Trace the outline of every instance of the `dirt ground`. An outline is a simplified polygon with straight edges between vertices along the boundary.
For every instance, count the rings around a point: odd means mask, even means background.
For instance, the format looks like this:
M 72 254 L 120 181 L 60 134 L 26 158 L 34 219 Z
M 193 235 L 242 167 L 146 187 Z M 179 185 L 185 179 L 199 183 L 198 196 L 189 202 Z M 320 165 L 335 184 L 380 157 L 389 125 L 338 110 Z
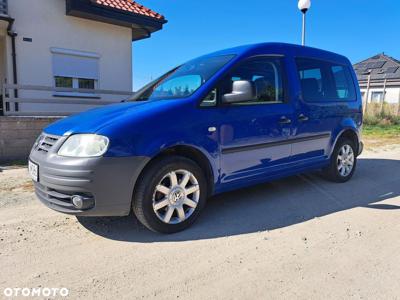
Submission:
M 369 149 L 361 156 L 355 177 L 347 184 L 336 184 L 324 181 L 316 174 L 305 174 L 218 196 L 210 200 L 199 221 L 187 231 L 168 236 L 151 233 L 138 224 L 134 217 L 81 219 L 56 213 L 46 208 L 35 199 L 26 168 L 0 171 L 0 299 L 6 287 L 33 287 L 68 288 L 70 299 L 135 299 L 150 298 L 173 299 L 321 299 L 400 299 L 400 146 L 382 145 L 378 148 Z

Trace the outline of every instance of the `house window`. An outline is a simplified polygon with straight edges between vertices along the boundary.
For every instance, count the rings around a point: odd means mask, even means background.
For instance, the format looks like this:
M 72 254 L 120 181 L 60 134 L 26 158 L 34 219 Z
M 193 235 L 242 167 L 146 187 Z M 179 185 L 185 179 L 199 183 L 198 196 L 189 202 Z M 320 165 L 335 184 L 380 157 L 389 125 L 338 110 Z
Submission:
M 64 88 L 85 89 L 94 90 L 99 87 L 99 60 L 100 56 L 98 54 L 65 49 L 51 48 L 53 63 L 54 86 L 58 88 Z M 90 97 L 96 97 L 95 93 L 77 92 L 56 92 L 54 96 L 67 96 Z
M 61 88 L 73 88 L 73 78 L 69 77 L 55 76 L 55 86 Z
M 95 89 L 96 81 L 97 80 L 91 79 L 87 79 L 79 78 L 78 81 L 78 85 L 80 89 Z
M 371 102 L 376 103 L 382 102 L 383 98 L 383 92 L 372 92 L 371 95 Z
M 55 87 L 60 88 L 69 88 L 90 89 L 95 89 L 97 81 L 93 79 L 89 79 L 77 78 L 58 76 L 55 76 Z

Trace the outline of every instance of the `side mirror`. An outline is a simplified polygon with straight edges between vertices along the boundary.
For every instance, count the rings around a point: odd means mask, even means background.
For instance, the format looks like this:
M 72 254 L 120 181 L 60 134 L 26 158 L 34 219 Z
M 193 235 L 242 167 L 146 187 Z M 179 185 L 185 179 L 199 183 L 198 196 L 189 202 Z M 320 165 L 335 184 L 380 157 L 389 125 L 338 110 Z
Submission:
M 229 93 L 222 96 L 222 102 L 225 103 L 233 103 L 246 102 L 255 100 L 256 97 L 255 92 L 255 88 L 252 82 L 250 81 L 245 80 L 241 80 L 239 81 L 234 81 L 233 84 L 232 93 Z

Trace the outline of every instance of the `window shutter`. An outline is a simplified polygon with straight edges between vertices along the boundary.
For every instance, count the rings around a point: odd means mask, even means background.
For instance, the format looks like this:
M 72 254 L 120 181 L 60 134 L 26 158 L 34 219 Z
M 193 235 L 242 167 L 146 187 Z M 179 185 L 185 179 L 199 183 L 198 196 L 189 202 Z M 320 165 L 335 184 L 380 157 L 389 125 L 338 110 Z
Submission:
M 59 76 L 77 78 L 92 79 L 99 80 L 99 57 L 95 54 L 84 53 L 84 52 L 81 53 L 77 51 L 58 51 L 52 50 L 53 54 L 53 76 Z

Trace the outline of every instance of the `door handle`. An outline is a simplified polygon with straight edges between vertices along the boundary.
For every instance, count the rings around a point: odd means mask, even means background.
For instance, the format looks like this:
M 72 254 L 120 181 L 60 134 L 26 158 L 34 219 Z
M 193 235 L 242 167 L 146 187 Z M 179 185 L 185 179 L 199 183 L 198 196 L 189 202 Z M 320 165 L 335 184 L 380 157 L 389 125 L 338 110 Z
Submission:
M 301 122 L 305 122 L 309 120 L 309 117 L 305 116 L 307 115 L 301 114 L 300 114 L 298 118 L 299 121 Z
M 291 124 L 292 121 L 288 118 L 286 116 L 282 116 L 280 119 L 279 123 L 282 124 Z

